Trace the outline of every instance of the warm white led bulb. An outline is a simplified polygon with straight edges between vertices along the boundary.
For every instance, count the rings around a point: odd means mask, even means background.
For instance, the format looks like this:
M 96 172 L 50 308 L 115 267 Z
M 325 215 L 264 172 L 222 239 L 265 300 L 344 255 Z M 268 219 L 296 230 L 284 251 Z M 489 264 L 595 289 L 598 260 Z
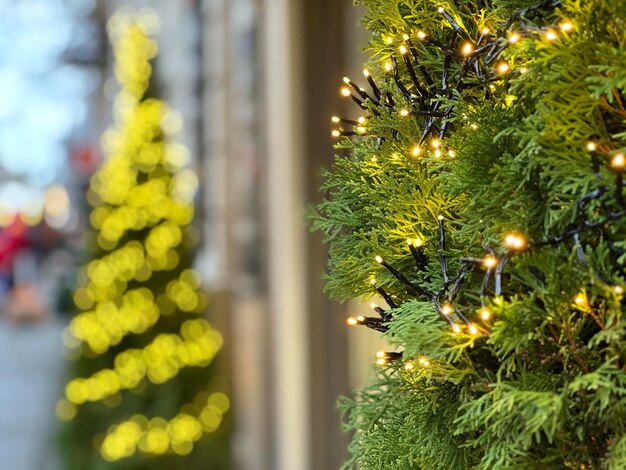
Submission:
M 518 250 L 523 249 L 526 243 L 524 238 L 519 235 L 513 234 L 507 234 L 504 241 L 506 246 L 507 246 L 512 249 Z
M 420 155 L 421 151 L 421 147 L 418 145 L 415 145 L 411 151 L 411 154 L 416 157 Z
M 404 55 L 408 52 L 407 48 L 403 45 L 401 45 L 400 47 L 399 45 L 399 50 L 400 54 Z
M 457 334 L 460 333 L 461 329 L 459 325 L 455 323 L 451 326 L 453 332 Z
M 445 315 L 450 315 L 454 310 L 454 308 L 449 304 L 443 304 L 441 308 L 441 313 Z
M 474 45 L 470 42 L 468 41 L 463 44 L 461 51 L 464 56 L 468 56 L 472 54 L 474 51 Z
M 611 159 L 611 166 L 616 169 L 620 170 L 623 169 L 626 164 L 626 158 L 624 154 L 623 153 L 619 153 L 614 155 Z
M 349 317 L 346 321 L 347 325 L 352 326 L 354 326 L 358 324 L 358 322 L 356 318 L 354 317 Z
M 567 21 L 565 22 L 563 22 L 560 26 L 561 30 L 565 32 L 571 31 L 573 29 L 573 25 L 571 22 Z
M 509 63 L 505 61 L 498 63 L 497 69 L 500 74 L 505 74 L 509 72 L 510 68 Z
M 425 39 L 426 37 L 426 33 L 422 31 L 418 31 L 417 36 L 420 39 Z
M 332 116 L 331 119 L 333 123 L 338 123 L 340 122 L 340 118 L 336 116 Z
M 399 112 L 400 116 L 405 117 L 409 115 L 409 111 L 406 109 L 401 109 Z
M 340 137 L 341 134 L 339 130 L 332 130 L 331 134 L 333 138 L 334 137 Z
M 351 80 L 347 77 L 343 77 L 343 79 L 342 79 L 345 84 L 348 84 L 350 81 Z
M 380 264 L 383 263 L 383 258 L 381 256 L 377 255 L 375 258 L 375 261 Z
M 349 88 L 347 87 L 341 87 L 340 91 L 343 96 L 347 96 L 346 97 L 351 95 L 351 92 Z
M 491 256 L 485 256 L 487 257 L 483 258 L 482 263 L 485 268 L 490 269 L 496 266 L 498 262 L 498 261 L 495 257 Z
M 545 34 L 546 39 L 550 41 L 553 41 L 557 39 L 557 37 L 556 33 L 552 30 L 548 30 Z
M 597 145 L 595 142 L 591 141 L 590 141 L 586 143 L 585 147 L 587 151 L 592 152 L 596 150 L 597 149 Z
M 365 77 L 369 77 L 370 76 L 370 72 L 366 69 L 363 69 L 363 74 Z
M 474 324 L 470 324 L 469 327 L 469 331 L 471 335 L 476 335 L 478 333 L 478 329 L 477 328 Z
M 392 66 L 390 62 L 387 62 L 384 64 L 384 68 L 386 72 L 391 72 L 392 70 Z
M 486 321 L 490 319 L 491 317 L 491 311 L 487 308 L 485 307 L 480 310 L 480 315 L 482 319 L 482 320 Z
M 508 39 L 509 43 L 514 43 L 518 42 L 521 38 L 520 34 L 518 33 L 512 33 L 509 37 Z

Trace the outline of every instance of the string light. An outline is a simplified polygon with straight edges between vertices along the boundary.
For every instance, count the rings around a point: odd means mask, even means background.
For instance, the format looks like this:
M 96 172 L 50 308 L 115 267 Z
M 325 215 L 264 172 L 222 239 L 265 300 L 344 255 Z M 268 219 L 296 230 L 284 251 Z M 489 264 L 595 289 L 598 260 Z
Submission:
M 358 325 L 358 322 L 356 318 L 354 317 L 348 317 L 348 318 L 346 321 L 347 325 L 350 326 L 354 326 Z
M 383 259 L 381 256 L 377 255 L 375 258 L 375 260 L 378 264 L 382 264 L 384 260 Z
M 572 30 L 573 28 L 573 24 L 567 20 L 560 25 L 560 29 L 565 32 L 568 32 Z
M 584 294 L 580 293 L 575 296 L 574 301 L 576 304 L 582 306 L 586 304 L 586 298 Z
M 419 156 L 421 152 L 421 147 L 418 145 L 417 145 L 413 147 L 411 151 L 411 154 L 415 157 Z
M 400 116 L 405 117 L 409 115 L 409 111 L 406 109 L 401 109 L 399 112 Z
M 435 158 L 440 158 L 442 154 L 441 150 L 440 149 L 436 149 L 434 153 Z
M 483 258 L 482 263 L 485 268 L 489 269 L 493 268 L 497 265 L 498 261 L 495 257 L 491 256 L 486 256 L 488 257 Z
M 340 122 L 340 118 L 336 116 L 332 116 L 331 119 L 332 122 L 334 123 L 338 123 Z
M 498 72 L 503 75 L 509 72 L 510 68 L 509 63 L 505 61 L 503 61 L 499 63 L 497 67 Z
M 481 309 L 479 313 L 482 320 L 487 321 L 491 318 L 491 311 L 487 308 L 485 307 Z
M 557 35 L 554 31 L 549 29 L 549 30 L 546 31 L 545 36 L 547 40 L 552 41 L 556 40 L 557 39 Z
M 417 37 L 422 40 L 426 38 L 426 33 L 422 31 L 418 31 L 417 33 Z
M 393 42 L 393 38 L 390 36 L 386 38 L 387 45 L 388 43 L 390 46 Z
M 424 357 L 420 357 L 418 361 L 419 364 L 424 367 L 428 367 L 430 364 L 429 360 Z
M 403 45 L 401 45 L 400 47 L 399 45 L 399 50 L 400 54 L 404 55 L 408 52 L 407 48 Z
M 596 143 L 592 141 L 588 141 L 585 146 L 586 150 L 590 152 L 592 152 L 596 151 L 597 147 L 597 145 Z
M 476 326 L 474 324 L 470 324 L 469 327 L 469 331 L 471 335 L 476 335 L 478 334 L 478 330 Z
M 471 55 L 474 51 L 474 44 L 468 41 L 464 43 L 461 50 L 462 55 L 467 56 Z
M 525 239 L 521 236 L 516 234 L 509 234 L 505 236 L 504 241 L 505 245 L 511 249 L 517 250 L 521 250 L 525 247 L 526 243 Z
M 435 139 L 433 139 L 431 143 L 432 147 L 436 149 L 437 149 L 441 146 L 441 142 L 439 140 Z
M 349 88 L 344 86 L 340 88 L 340 92 L 343 96 L 347 97 L 351 95 L 351 92 Z
M 459 325 L 455 323 L 454 322 L 451 326 L 452 331 L 456 334 L 460 333 L 461 331 L 461 329 Z
M 454 312 L 454 308 L 449 304 L 443 304 L 441 308 L 441 313 L 444 315 L 449 315 Z
M 485 27 L 481 31 L 483 35 L 486 35 L 490 33 L 490 32 L 489 28 Z
M 613 289 L 616 294 L 621 295 L 624 293 L 624 289 L 623 287 L 619 285 L 615 285 Z
M 404 368 L 406 371 L 410 371 L 410 370 L 414 369 L 414 366 L 412 362 L 407 362 L 406 364 L 405 362 Z
M 363 69 L 363 74 L 365 78 L 370 77 L 370 73 L 367 69 Z
M 341 136 L 341 132 L 340 131 L 335 129 L 336 130 L 332 130 L 331 133 L 332 137 L 334 137 L 336 138 Z
M 521 39 L 521 35 L 519 33 L 515 32 L 508 37 L 508 42 L 512 44 L 516 43 Z
M 392 66 L 390 62 L 385 62 L 384 65 L 384 71 L 388 73 L 392 71 Z
M 620 170 L 623 169 L 626 164 L 626 158 L 623 153 L 619 153 L 614 155 L 611 159 L 611 166 L 616 169 Z

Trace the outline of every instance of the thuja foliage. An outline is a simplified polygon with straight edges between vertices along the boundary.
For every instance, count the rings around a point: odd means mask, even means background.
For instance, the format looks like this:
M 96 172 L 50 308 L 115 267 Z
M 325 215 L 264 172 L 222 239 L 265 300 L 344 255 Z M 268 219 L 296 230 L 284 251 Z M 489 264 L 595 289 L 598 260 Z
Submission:
M 64 398 L 57 405 L 58 416 L 67 422 L 62 437 L 66 469 L 219 469 L 228 466 L 227 430 L 228 420 L 224 418 L 229 406 L 224 381 L 217 377 L 212 362 L 222 343 L 222 337 L 203 317 L 207 307 L 206 295 L 201 291 L 199 274 L 191 268 L 196 236 L 192 225 L 197 177 L 190 166 L 187 149 L 175 140 L 181 121 L 164 101 L 150 96 L 152 65 L 158 49 L 150 34 L 154 18 L 125 11 L 114 15 L 108 23 L 115 61 L 113 70 L 120 89 L 113 103 L 113 123 L 102 139 L 106 158 L 91 180 L 87 198 L 93 207 L 89 220 L 95 229 L 92 257 L 81 273 L 82 281 L 73 294 L 79 312 L 71 321 L 65 334 L 68 352 L 73 359 L 72 378 L 67 384 Z
M 369 71 L 379 92 L 348 83 L 345 93 L 361 104 L 364 119 L 336 131 L 336 135 L 349 135 L 337 145 L 341 151 L 322 188 L 327 196 L 314 215 L 314 227 L 324 232 L 331 247 L 326 289 L 338 300 L 386 293 L 391 301 L 375 324 L 401 356 L 384 355 L 374 381 L 340 402 L 353 437 L 346 469 L 626 469 L 626 319 L 624 315 L 626 240 L 622 175 L 626 145 L 626 2 L 603 0 L 551 1 L 513 0 L 432 1 L 428 0 L 359 0 L 366 9 L 363 24 L 371 31 Z M 446 256 L 448 277 L 465 272 L 462 282 L 446 282 L 441 256 Z M 407 239 L 426 256 L 422 267 L 407 247 Z M 352 324 L 368 324 L 362 317 Z M 446 244 L 441 249 L 442 228 Z

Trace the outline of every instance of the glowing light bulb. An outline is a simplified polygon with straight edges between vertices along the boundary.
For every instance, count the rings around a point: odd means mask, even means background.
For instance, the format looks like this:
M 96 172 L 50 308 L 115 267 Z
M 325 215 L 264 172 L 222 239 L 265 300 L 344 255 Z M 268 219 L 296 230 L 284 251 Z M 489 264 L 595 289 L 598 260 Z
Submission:
M 338 123 L 340 122 L 340 118 L 336 116 L 332 116 L 331 119 L 332 122 L 334 123 Z
M 377 279 L 372 277 L 373 278 L 370 278 L 369 282 L 371 285 L 375 285 L 377 283 Z
M 343 77 L 343 79 L 342 79 L 345 84 L 349 84 L 350 83 L 350 79 L 347 77 Z
M 378 255 L 375 257 L 375 261 L 379 264 L 383 263 L 383 258 L 380 256 Z
M 426 33 L 422 31 L 418 31 L 417 36 L 418 38 L 423 40 L 424 39 L 426 38 Z
M 480 310 L 480 315 L 482 319 L 482 320 L 486 321 L 490 319 L 491 317 L 491 311 L 487 308 L 485 307 Z
M 340 137 L 341 135 L 340 131 L 338 130 L 332 130 L 331 134 L 333 138 L 334 137 Z
M 438 7 L 438 11 L 439 13 L 443 13 L 444 12 L 444 8 L 442 7 Z
M 575 296 L 574 301 L 577 304 L 582 306 L 583 305 L 586 303 L 586 300 L 584 295 L 579 293 Z
M 390 36 L 386 38 L 387 45 L 388 44 L 392 44 L 393 42 L 393 38 Z
M 377 162 L 377 158 L 376 156 L 372 156 L 370 160 L 372 161 L 370 162 Z
M 448 154 L 450 157 L 454 157 L 456 156 L 456 152 L 455 154 L 454 150 L 450 149 L 448 152 Z
M 522 75 L 523 74 L 527 73 L 528 69 L 525 67 L 523 67 L 519 69 L 519 71 Z
M 369 77 L 370 76 L 370 72 L 366 69 L 363 69 L 363 74 L 365 77 Z
M 470 126 L 470 128 L 472 128 L 474 130 L 478 129 L 478 125 L 474 123 L 473 122 Z
M 476 326 L 474 324 L 470 324 L 469 327 L 469 331 L 471 335 L 475 335 L 478 334 L 478 330 Z
M 557 38 L 557 34 L 552 30 L 547 30 L 545 34 L 546 39 L 550 41 L 556 40 Z
M 464 56 L 468 56 L 472 54 L 474 51 L 474 45 L 470 42 L 465 42 L 462 47 L 461 51 Z
M 379 351 L 376 353 L 376 357 L 380 359 L 380 358 L 384 358 L 385 356 L 385 352 L 383 351 Z
M 352 326 L 354 326 L 358 324 L 358 322 L 356 318 L 354 317 L 349 317 L 346 321 L 347 325 Z
M 617 285 L 613 288 L 616 294 L 621 295 L 624 293 L 624 288 L 622 286 L 618 285 Z
M 613 156 L 611 160 L 611 166 L 616 169 L 620 169 L 619 170 L 623 169 L 626 164 L 626 158 L 624 154 L 620 153 L 618 153 Z
M 497 67 L 498 73 L 503 74 L 505 74 L 509 72 L 510 68 L 509 63 L 505 61 L 502 61 Z
M 414 367 L 413 363 L 409 362 L 407 362 L 406 364 L 405 362 L 404 369 L 407 371 L 409 371 L 413 369 Z
M 455 323 L 451 326 L 453 332 L 456 334 L 460 333 L 461 329 L 459 325 Z
M 443 304 L 441 308 L 441 313 L 445 315 L 450 315 L 454 310 L 454 308 L 449 304 Z
M 442 153 L 440 149 L 436 149 L 434 153 L 435 158 L 440 158 Z
M 399 45 L 399 50 L 400 54 L 404 55 L 408 52 L 407 48 L 403 45 L 401 45 L 400 47 Z
M 366 118 L 362 116 L 357 119 L 357 121 L 360 125 L 361 124 L 365 123 L 366 119 Z
M 484 35 L 489 34 L 490 31 L 489 28 L 485 27 L 482 30 L 482 34 Z
M 407 41 L 410 38 L 408 34 L 404 33 L 406 34 L 403 34 L 403 40 Z
M 573 24 L 567 20 L 560 25 L 560 29 L 565 32 L 568 32 L 572 30 L 573 28 Z
M 357 133 L 361 134 L 365 134 L 367 131 L 367 129 L 366 128 L 362 126 L 357 126 L 356 129 Z
M 382 366 L 387 364 L 387 362 L 385 358 L 379 358 L 381 359 L 377 359 L 376 362 L 378 365 Z
M 512 249 L 516 250 L 520 250 L 525 247 L 526 243 L 525 239 L 519 235 L 515 234 L 507 234 L 504 240 L 506 246 Z
M 585 147 L 587 151 L 592 152 L 596 150 L 597 149 L 597 145 L 596 143 L 592 141 L 588 141 L 585 146 Z
M 432 147 L 436 149 L 440 147 L 441 146 L 441 142 L 437 139 L 433 139 L 431 143 Z
M 421 152 L 421 147 L 418 145 L 415 145 L 411 151 L 411 154 L 415 157 L 419 156 Z
M 498 262 L 498 261 L 495 257 L 491 256 L 485 256 L 487 257 L 483 258 L 482 263 L 484 267 L 490 269 L 496 266 Z
M 384 65 L 384 70 L 389 73 L 390 72 L 392 71 L 392 66 L 390 62 L 386 62 Z
M 514 43 L 518 42 L 521 38 L 521 35 L 518 33 L 512 33 L 509 37 L 508 39 L 509 43 Z
M 370 303 L 370 307 L 375 310 L 379 307 L 374 303 L 372 303 L 374 302 Z
M 401 109 L 399 112 L 400 116 L 405 117 L 409 115 L 409 111 L 406 109 Z
M 349 88 L 347 87 L 341 87 L 340 91 L 342 95 L 347 97 L 351 95 L 351 92 Z
M 437 217 L 438 221 L 441 221 L 445 218 L 441 215 L 440 215 Z
M 356 317 L 356 320 L 360 323 L 364 321 L 365 319 L 365 317 L 361 315 L 360 315 Z

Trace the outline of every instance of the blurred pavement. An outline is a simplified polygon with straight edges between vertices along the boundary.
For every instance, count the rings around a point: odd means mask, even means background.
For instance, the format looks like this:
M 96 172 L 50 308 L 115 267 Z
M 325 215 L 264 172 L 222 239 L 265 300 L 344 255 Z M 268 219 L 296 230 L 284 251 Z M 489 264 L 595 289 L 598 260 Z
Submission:
M 63 348 L 61 333 L 64 326 L 63 320 L 54 318 L 42 325 L 11 325 L 4 318 L 0 319 L 0 468 L 15 470 L 57 470 L 61 468 L 58 459 L 54 434 L 57 428 L 54 407 L 63 387 L 64 367 Z

